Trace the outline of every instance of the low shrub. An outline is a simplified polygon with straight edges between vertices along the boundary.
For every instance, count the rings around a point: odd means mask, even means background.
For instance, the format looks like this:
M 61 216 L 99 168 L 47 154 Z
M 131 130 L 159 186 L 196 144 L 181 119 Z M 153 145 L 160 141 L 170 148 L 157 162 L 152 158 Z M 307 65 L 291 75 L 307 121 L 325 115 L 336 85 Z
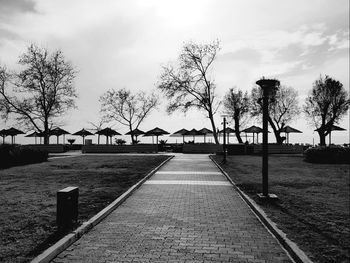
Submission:
M 0 145 L 0 168 L 7 168 L 12 166 L 16 166 L 34 163 L 42 162 L 47 161 L 48 156 L 47 152 L 29 148 L 21 148 L 20 146 L 3 144 L 5 145 Z
M 350 147 L 334 146 L 328 147 L 330 146 L 316 146 L 318 147 L 313 147 L 309 148 L 304 152 L 305 160 L 306 161 L 312 163 L 319 163 L 346 164 L 350 164 Z
M 122 139 L 115 139 L 116 144 L 119 145 L 125 145 L 126 143 L 126 141 Z

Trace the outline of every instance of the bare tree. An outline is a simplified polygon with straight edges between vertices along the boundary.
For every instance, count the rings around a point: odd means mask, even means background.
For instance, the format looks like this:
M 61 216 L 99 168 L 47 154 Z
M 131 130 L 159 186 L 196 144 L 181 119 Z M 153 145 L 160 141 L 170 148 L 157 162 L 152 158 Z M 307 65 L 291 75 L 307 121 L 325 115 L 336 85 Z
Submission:
M 140 92 L 133 95 L 130 90 L 122 89 L 115 90 L 113 89 L 108 91 L 100 97 L 101 108 L 101 112 L 105 121 L 110 122 L 108 121 L 114 120 L 123 125 L 127 126 L 130 132 L 138 128 L 143 121 L 158 104 L 158 97 L 153 93 L 147 96 L 146 92 Z M 136 142 L 135 136 L 131 133 L 131 139 L 133 144 L 137 143 Z
M 26 126 L 34 129 L 44 134 L 44 143 L 49 144 L 49 129 L 53 124 L 56 118 L 61 116 L 68 110 L 75 107 L 75 99 L 77 96 L 75 88 L 73 83 L 76 73 L 73 67 L 64 57 L 62 51 L 58 50 L 50 54 L 47 49 L 41 48 L 33 44 L 28 47 L 26 52 L 20 56 L 18 63 L 24 68 L 17 73 L 9 73 L 4 66 L 0 70 L 0 109 L 3 118 L 7 119 L 12 113 L 18 122 Z
M 191 108 L 196 108 L 205 111 L 210 120 L 215 141 L 218 145 L 217 131 L 214 120 L 214 116 L 218 108 L 220 103 L 216 101 L 215 86 L 214 80 L 210 76 L 210 72 L 211 66 L 215 59 L 218 51 L 220 48 L 218 41 L 208 44 L 203 44 L 189 43 L 185 44 L 178 60 L 179 65 L 176 69 L 172 66 L 163 67 L 163 71 L 160 77 L 158 87 L 166 96 L 170 100 L 167 109 L 168 113 L 171 113 L 178 109 L 186 112 Z
M 240 135 L 241 131 L 241 126 L 245 124 L 247 122 L 250 110 L 250 98 L 247 91 L 244 93 L 240 90 L 234 89 L 236 88 L 231 88 L 225 96 L 223 102 L 224 108 L 226 113 L 228 113 L 231 119 L 232 118 L 234 122 L 234 124 L 235 134 L 239 143 L 243 143 L 243 141 Z
M 348 99 L 348 93 L 344 88 L 342 83 L 326 75 L 323 79 L 322 76 L 314 82 L 313 87 L 309 95 L 306 99 L 306 102 L 303 108 L 304 113 L 314 126 L 316 128 L 320 138 L 320 145 L 325 145 L 326 144 L 325 140 L 326 136 L 330 133 L 333 125 L 338 123 L 341 119 L 347 112 L 349 108 L 350 103 L 350 99 Z
M 274 91 L 273 91 L 269 99 L 269 114 L 268 119 L 269 123 L 273 130 L 276 140 L 277 144 L 282 144 L 285 138 L 281 136 L 281 129 L 291 122 L 300 112 L 300 108 L 298 105 L 298 94 L 296 90 L 291 87 L 284 86 L 280 86 Z M 252 116 L 260 116 L 262 113 L 262 91 L 260 87 L 254 87 L 252 90 Z

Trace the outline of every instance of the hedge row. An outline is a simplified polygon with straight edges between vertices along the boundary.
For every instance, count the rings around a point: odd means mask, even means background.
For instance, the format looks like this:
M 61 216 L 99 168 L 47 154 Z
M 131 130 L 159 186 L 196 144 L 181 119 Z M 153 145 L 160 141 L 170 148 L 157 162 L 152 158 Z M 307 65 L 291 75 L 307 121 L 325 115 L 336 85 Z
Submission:
M 328 147 L 330 146 L 316 146 L 318 147 L 313 147 L 308 149 L 304 152 L 305 160 L 305 161 L 313 163 L 338 164 L 350 164 L 350 147 L 334 146 Z
M 22 165 L 41 162 L 47 161 L 48 156 L 48 152 L 27 148 L 22 148 L 19 146 L 3 144 L 4 145 L 0 145 L 0 168 L 7 168 L 9 167 Z

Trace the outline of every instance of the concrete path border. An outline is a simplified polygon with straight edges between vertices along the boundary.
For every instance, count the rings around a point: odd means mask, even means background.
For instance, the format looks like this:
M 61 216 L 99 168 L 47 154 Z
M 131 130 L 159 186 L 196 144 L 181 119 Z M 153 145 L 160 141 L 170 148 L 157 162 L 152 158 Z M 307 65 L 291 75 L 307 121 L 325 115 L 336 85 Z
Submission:
M 240 195 L 242 199 L 246 202 L 253 212 L 260 220 L 263 224 L 273 235 L 278 241 L 281 245 L 288 253 L 293 260 L 298 263 L 313 263 L 305 253 L 299 248 L 297 244 L 290 240 L 287 236 L 283 231 L 279 229 L 275 223 L 269 219 L 265 212 L 256 204 L 256 202 L 243 192 L 230 177 L 212 157 L 213 156 L 209 156 L 213 162 L 220 170 L 223 174 L 230 182 Z
M 169 156 L 168 158 L 155 168 L 151 171 L 142 179 L 137 183 L 131 187 L 123 194 L 89 220 L 85 222 L 78 228 L 67 235 L 54 244 L 32 260 L 31 263 L 45 263 L 49 262 L 53 259 L 59 254 L 80 238 L 86 233 L 99 223 L 120 205 L 137 189 L 147 180 L 158 170 L 166 163 L 175 156 Z

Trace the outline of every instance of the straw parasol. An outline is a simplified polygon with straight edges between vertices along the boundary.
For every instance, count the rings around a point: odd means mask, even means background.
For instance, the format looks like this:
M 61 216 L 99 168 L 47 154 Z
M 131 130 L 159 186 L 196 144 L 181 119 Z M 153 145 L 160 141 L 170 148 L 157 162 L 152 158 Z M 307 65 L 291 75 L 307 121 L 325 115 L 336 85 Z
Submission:
M 87 136 L 93 135 L 94 134 L 88 131 L 83 128 L 84 129 L 82 129 L 77 132 L 72 134 L 73 135 L 81 136 L 83 139 L 83 146 L 84 144 L 84 138 Z
M 52 135 L 57 137 L 57 144 L 59 144 L 59 136 L 63 135 L 63 144 L 65 140 L 65 136 L 66 134 L 70 134 L 69 132 L 61 128 L 57 127 L 55 128 L 51 130 L 50 129 L 49 135 L 52 136 Z
M 302 133 L 302 131 L 298 130 L 287 125 L 288 126 L 283 127 L 280 131 L 280 132 L 284 132 L 286 135 L 287 143 L 289 143 L 289 133 Z
M 6 129 L 2 129 L 1 131 L 0 129 L 0 135 L 3 139 L 3 145 L 5 143 L 6 131 Z
M 347 130 L 343 128 L 335 125 L 331 125 L 329 131 L 329 145 L 331 145 L 331 132 L 334 131 L 343 131 Z M 319 128 L 314 131 L 318 131 L 322 128 Z
M 199 131 L 195 129 L 193 129 L 189 131 L 184 134 L 185 135 L 189 135 L 193 136 L 193 141 L 195 141 L 195 136 L 201 135 L 205 135 Z
M 227 142 L 229 145 L 229 137 L 230 133 L 234 133 L 235 131 L 235 130 L 229 127 L 226 127 L 225 130 L 225 134 L 227 134 L 227 140 L 228 138 Z M 221 133 L 223 134 L 224 132 L 224 130 L 221 130 L 221 131 L 218 132 Z
M 183 144 L 184 142 L 185 135 L 188 131 L 189 130 L 182 128 L 184 129 L 179 130 L 175 132 L 171 135 L 170 135 L 171 137 L 178 136 L 182 136 L 183 138 Z
M 212 130 L 210 130 L 206 128 L 203 128 L 198 131 L 204 135 L 204 143 L 206 143 L 206 135 L 209 134 L 213 134 Z
M 24 132 L 15 128 L 12 127 L 6 130 L 5 131 L 5 136 L 9 136 L 13 137 L 11 139 L 12 144 L 15 144 L 15 136 L 19 134 L 24 134 Z
M 135 129 L 124 134 L 127 135 L 135 136 L 137 142 L 137 137 L 140 135 L 142 135 L 146 133 L 144 132 L 143 131 L 138 129 L 138 128 Z
M 256 132 L 257 136 L 257 144 L 258 142 L 258 134 L 263 132 L 263 129 L 254 125 L 241 131 L 242 132 L 247 133 L 245 134 L 250 133 L 254 134 L 253 135 L 253 145 L 255 141 L 254 142 L 255 136 L 254 136 Z M 246 139 L 247 141 L 247 138 Z
M 160 128 L 156 127 L 156 128 L 150 130 L 146 132 L 143 136 L 152 136 L 152 143 L 153 141 L 153 136 L 156 136 L 156 142 L 158 145 L 158 138 L 159 136 L 168 134 L 170 133 Z
M 36 131 L 33 132 L 27 135 L 24 136 L 27 137 L 34 137 L 35 139 L 35 144 L 37 144 L 37 137 L 42 137 L 42 133 L 40 133 Z
M 108 139 L 110 136 L 110 144 L 112 144 L 112 137 L 116 135 L 121 135 L 121 134 L 114 130 L 110 128 L 105 128 L 103 129 L 98 131 L 94 134 L 102 135 L 106 136 L 106 144 L 108 144 Z

